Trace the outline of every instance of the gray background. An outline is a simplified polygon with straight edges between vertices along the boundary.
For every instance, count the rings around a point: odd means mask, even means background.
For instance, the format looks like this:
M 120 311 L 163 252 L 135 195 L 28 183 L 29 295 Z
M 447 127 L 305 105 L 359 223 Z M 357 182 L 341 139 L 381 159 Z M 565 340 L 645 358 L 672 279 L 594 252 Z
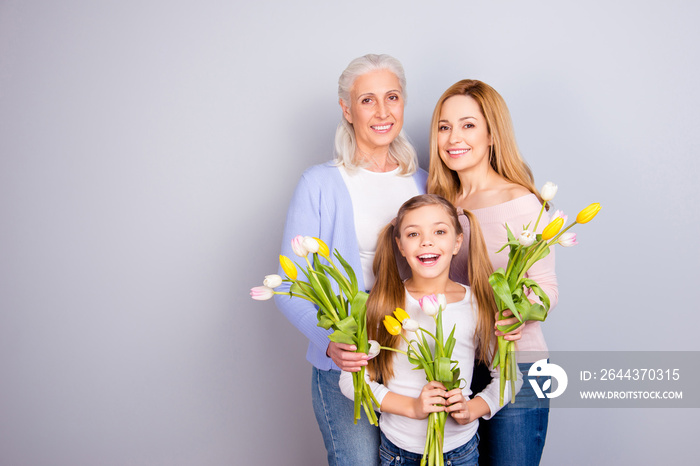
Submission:
M 270 303 L 251 302 L 247 291 L 275 268 L 288 199 L 305 167 L 331 158 L 333 133 L 340 115 L 336 94 L 337 76 L 352 58 L 370 52 L 391 53 L 404 63 L 409 83 L 405 126 L 426 168 L 429 119 L 438 96 L 453 82 L 466 77 L 484 80 L 501 92 L 511 109 L 521 150 L 533 168 L 538 186 L 551 179 L 561 187 L 555 205 L 572 214 L 594 200 L 604 205 L 596 221 L 578 228 L 580 246 L 559 251 L 560 304 L 544 327 L 550 347 L 557 350 L 696 350 L 698 229 L 699 9 L 696 2 L 608 1 L 501 1 L 497 2 L 311 1 L 34 1 L 0 0 L 0 465 L 222 465 L 255 462 L 292 465 L 324 464 L 325 454 L 310 405 L 310 367 L 304 358 L 306 342 Z M 553 409 L 543 464 L 659 464 L 695 458 L 697 410 L 621 409 Z

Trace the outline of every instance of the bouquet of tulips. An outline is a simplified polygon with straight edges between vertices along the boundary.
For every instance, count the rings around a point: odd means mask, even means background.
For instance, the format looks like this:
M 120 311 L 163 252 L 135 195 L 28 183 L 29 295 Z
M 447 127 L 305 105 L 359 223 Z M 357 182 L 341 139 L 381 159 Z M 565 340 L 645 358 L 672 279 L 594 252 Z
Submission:
M 381 348 L 403 353 L 408 357 L 409 362 L 425 371 L 427 381 L 440 381 L 448 391 L 458 387 L 460 383 L 460 370 L 457 366 L 458 362 L 450 359 L 456 343 L 454 325 L 447 339 L 443 340 L 442 312 L 446 306 L 446 297 L 442 294 L 425 296 L 418 301 L 424 313 L 434 318 L 436 326 L 435 335 L 423 328 L 401 308 L 395 309 L 394 316 L 386 315 L 384 321 L 384 326 L 391 335 L 400 335 L 407 344 L 407 352 L 390 348 Z M 443 457 L 444 429 L 447 416 L 445 411 L 429 413 L 425 447 L 421 465 L 435 466 L 444 464 Z M 408 331 L 420 332 L 420 341 L 416 340 L 409 341 L 403 333 L 402 328 Z M 426 335 L 434 340 L 434 351 L 432 350 Z
M 319 238 L 296 236 L 292 241 L 292 249 L 296 255 L 306 260 L 306 267 L 298 267 L 292 260 L 285 256 L 280 255 L 280 264 L 287 277 L 284 281 L 279 275 L 267 275 L 263 286 L 251 288 L 251 298 L 259 300 L 269 299 L 275 294 L 285 294 L 310 301 L 318 308 L 317 314 L 318 326 L 327 330 L 331 328 L 335 331 L 328 336 L 332 342 L 356 345 L 358 352 L 376 354 L 378 345 L 371 349 L 367 338 L 366 319 L 366 304 L 368 293 L 358 289 L 356 276 L 352 268 L 336 250 L 334 254 L 344 270 L 344 275 L 331 257 L 328 246 Z M 360 419 L 362 406 L 370 423 L 376 426 L 378 422 L 374 407 L 379 405 L 365 379 L 365 366 L 358 372 L 353 372 L 354 396 L 354 422 Z M 288 292 L 273 291 L 284 282 L 291 282 Z M 306 280 L 298 279 L 298 269 L 302 271 Z M 332 285 L 334 281 L 340 293 L 334 292 Z M 309 259 L 309 254 L 313 255 L 313 263 Z M 320 257 L 324 258 L 327 263 L 322 263 Z
M 498 252 L 509 246 L 509 258 L 506 270 L 499 268 L 490 276 L 489 281 L 494 291 L 496 301 L 499 311 L 497 320 L 504 319 L 503 312 L 509 308 L 519 321 L 509 326 L 499 326 L 499 330 L 505 333 L 509 332 L 523 325 L 525 321 L 545 321 L 550 305 L 549 298 L 535 281 L 526 277 L 527 272 L 533 264 L 548 255 L 551 247 L 557 244 L 567 247 L 576 246 L 576 234 L 567 231 L 576 224 L 584 224 L 593 219 L 601 208 L 600 203 L 593 203 L 578 213 L 575 221 L 562 229 L 568 217 L 560 211 L 555 212 L 551 221 L 543 230 L 541 234 L 535 234 L 547 201 L 552 200 L 558 189 L 554 183 L 547 182 L 541 190 L 543 204 L 534 227 L 530 231 L 527 225 L 517 239 L 506 224 L 508 241 Z M 499 400 L 501 407 L 504 402 L 505 381 L 511 381 L 512 395 L 511 402 L 515 402 L 515 381 L 517 377 L 517 363 L 513 349 L 514 342 L 506 340 L 499 335 L 496 352 L 494 356 L 493 367 L 499 367 L 500 381 L 500 393 Z M 528 292 L 532 292 L 540 299 L 541 303 L 532 303 L 528 298 Z

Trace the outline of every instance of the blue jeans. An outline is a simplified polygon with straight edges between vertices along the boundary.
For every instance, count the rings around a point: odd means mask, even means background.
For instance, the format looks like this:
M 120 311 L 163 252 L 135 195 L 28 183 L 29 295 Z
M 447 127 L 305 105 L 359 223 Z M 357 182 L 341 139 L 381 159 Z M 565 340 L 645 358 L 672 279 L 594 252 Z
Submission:
M 390 466 L 401 465 L 412 466 L 414 465 L 419 466 L 423 455 L 407 451 L 400 448 L 395 445 L 385 437 L 382 432 L 381 437 L 380 454 L 381 466 Z M 477 432 L 467 443 L 448 452 L 443 453 L 444 462 L 445 466 L 478 466 L 479 451 L 477 447 L 479 442 L 479 437 Z
M 369 423 L 363 411 L 361 420 L 354 424 L 354 402 L 343 395 L 339 387 L 340 371 L 335 370 L 323 371 L 314 367 L 312 373 L 312 401 L 317 421 L 322 434 L 327 452 L 329 466 L 379 466 L 379 429 Z
M 499 466 L 507 465 L 530 466 L 535 466 L 539 465 L 545 442 L 548 424 L 549 398 L 538 399 L 529 381 L 528 371 L 532 363 L 518 363 L 519 368 L 523 375 L 523 386 L 516 396 L 516 402 L 506 404 L 494 417 L 487 421 L 480 420 L 479 433 L 481 437 L 480 450 L 480 465 Z M 536 377 L 540 388 L 548 377 Z

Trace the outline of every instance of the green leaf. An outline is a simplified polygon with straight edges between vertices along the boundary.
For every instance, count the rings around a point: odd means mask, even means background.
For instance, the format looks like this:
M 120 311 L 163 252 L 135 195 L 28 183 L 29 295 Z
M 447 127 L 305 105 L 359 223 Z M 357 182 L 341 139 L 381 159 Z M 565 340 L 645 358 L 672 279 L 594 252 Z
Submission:
M 445 344 L 445 357 L 451 358 L 452 352 L 456 343 L 456 339 L 454 338 L 454 334 L 457 326 L 453 326 L 452 330 Z
M 334 254 L 339 261 L 342 265 L 350 281 L 350 286 L 352 293 L 348 296 L 353 296 L 357 293 L 358 289 L 358 285 L 356 276 L 354 271 L 350 265 L 345 260 L 337 250 L 334 250 Z
M 336 323 L 335 328 L 349 335 L 356 335 L 358 327 L 357 323 L 352 316 L 348 316 L 348 317 Z
M 533 303 L 525 317 L 526 320 L 537 321 L 545 321 L 548 314 L 547 310 L 539 303 Z
M 313 274 L 317 280 L 312 280 L 311 283 L 318 295 L 320 300 L 333 309 L 336 310 L 340 308 L 340 304 L 331 285 L 330 280 L 322 272 L 314 271 Z
M 416 354 L 412 347 L 409 346 L 407 352 L 407 357 L 409 361 L 411 364 L 416 365 L 422 368 L 424 365 L 423 361 L 420 359 L 419 355 Z
M 444 383 L 453 381 L 453 375 L 451 369 L 451 362 L 450 358 L 442 357 L 438 357 L 435 362 L 435 376 L 436 380 Z
M 321 315 L 318 319 L 318 321 L 317 326 L 323 328 L 327 330 L 334 324 L 333 320 L 322 314 Z
M 419 343 L 418 346 L 419 350 L 426 361 L 430 361 L 434 359 L 429 349 L 430 348 L 423 332 L 421 332 L 422 344 Z
M 539 297 L 541 302 L 544 307 L 545 311 L 548 311 L 550 307 L 550 300 L 546 293 L 542 289 L 534 280 L 527 278 L 523 280 L 523 285 L 530 289 Z
M 522 319 L 517 310 L 512 298 L 511 292 L 505 277 L 501 274 L 494 272 L 489 278 L 489 282 L 493 289 L 496 296 L 502 301 L 506 308 L 511 310 L 521 323 Z
M 349 281 L 336 269 L 330 266 L 323 264 L 319 264 L 318 267 L 321 270 L 327 275 L 331 277 L 338 285 L 345 295 L 349 297 L 352 296 L 352 292 Z
M 359 322 L 360 320 L 365 321 L 366 311 L 366 302 L 368 298 L 368 294 L 363 291 L 356 293 L 351 303 L 351 315 L 355 317 Z
M 517 243 L 517 240 L 507 224 L 506 222 L 505 226 L 507 231 L 507 237 L 509 242 L 516 241 Z
M 513 241 L 509 241 L 502 246 L 496 253 L 500 253 L 502 251 L 507 247 L 510 247 L 509 255 L 515 251 L 517 250 L 517 248 L 521 246 L 519 242 L 520 241 L 514 240 Z
M 444 356 L 443 352 L 444 352 L 443 342 L 444 340 L 443 334 L 442 317 L 442 311 L 438 313 L 436 321 L 436 339 L 435 352 L 436 356 Z
M 500 360 L 499 353 L 499 349 L 497 345 L 495 352 L 493 356 L 493 359 L 491 367 L 492 369 L 497 368 Z
M 329 334 L 329 339 L 334 342 L 338 343 L 351 344 L 355 344 L 353 337 L 339 330 L 335 330 L 330 336 Z

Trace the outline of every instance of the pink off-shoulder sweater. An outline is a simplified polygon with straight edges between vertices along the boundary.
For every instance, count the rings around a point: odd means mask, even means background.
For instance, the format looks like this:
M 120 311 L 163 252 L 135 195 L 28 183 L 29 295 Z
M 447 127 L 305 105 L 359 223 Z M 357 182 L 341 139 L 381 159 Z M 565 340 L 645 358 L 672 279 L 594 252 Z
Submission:
M 495 206 L 472 210 L 480 225 L 493 269 L 506 268 L 508 259 L 508 247 L 497 253 L 507 241 L 506 222 L 516 238 L 529 223 L 532 229 L 542 206 L 533 193 Z M 553 246 L 549 255 L 536 263 L 529 269 L 527 276 L 537 282 L 550 299 L 550 314 L 558 300 L 558 287 L 555 271 L 555 250 Z M 466 216 L 462 214 L 459 218 L 464 230 L 464 243 L 459 253 L 454 257 L 451 265 L 450 278 L 459 283 L 469 284 L 467 269 L 469 234 L 469 224 Z M 542 332 L 540 322 L 527 322 L 522 331 L 522 337 L 517 346 L 518 351 L 529 351 L 546 352 L 548 348 Z M 537 229 L 539 233 L 549 223 L 549 216 L 545 210 Z M 536 362 L 527 360 L 527 354 L 517 360 L 521 362 Z M 532 298 L 536 298 L 533 293 Z

